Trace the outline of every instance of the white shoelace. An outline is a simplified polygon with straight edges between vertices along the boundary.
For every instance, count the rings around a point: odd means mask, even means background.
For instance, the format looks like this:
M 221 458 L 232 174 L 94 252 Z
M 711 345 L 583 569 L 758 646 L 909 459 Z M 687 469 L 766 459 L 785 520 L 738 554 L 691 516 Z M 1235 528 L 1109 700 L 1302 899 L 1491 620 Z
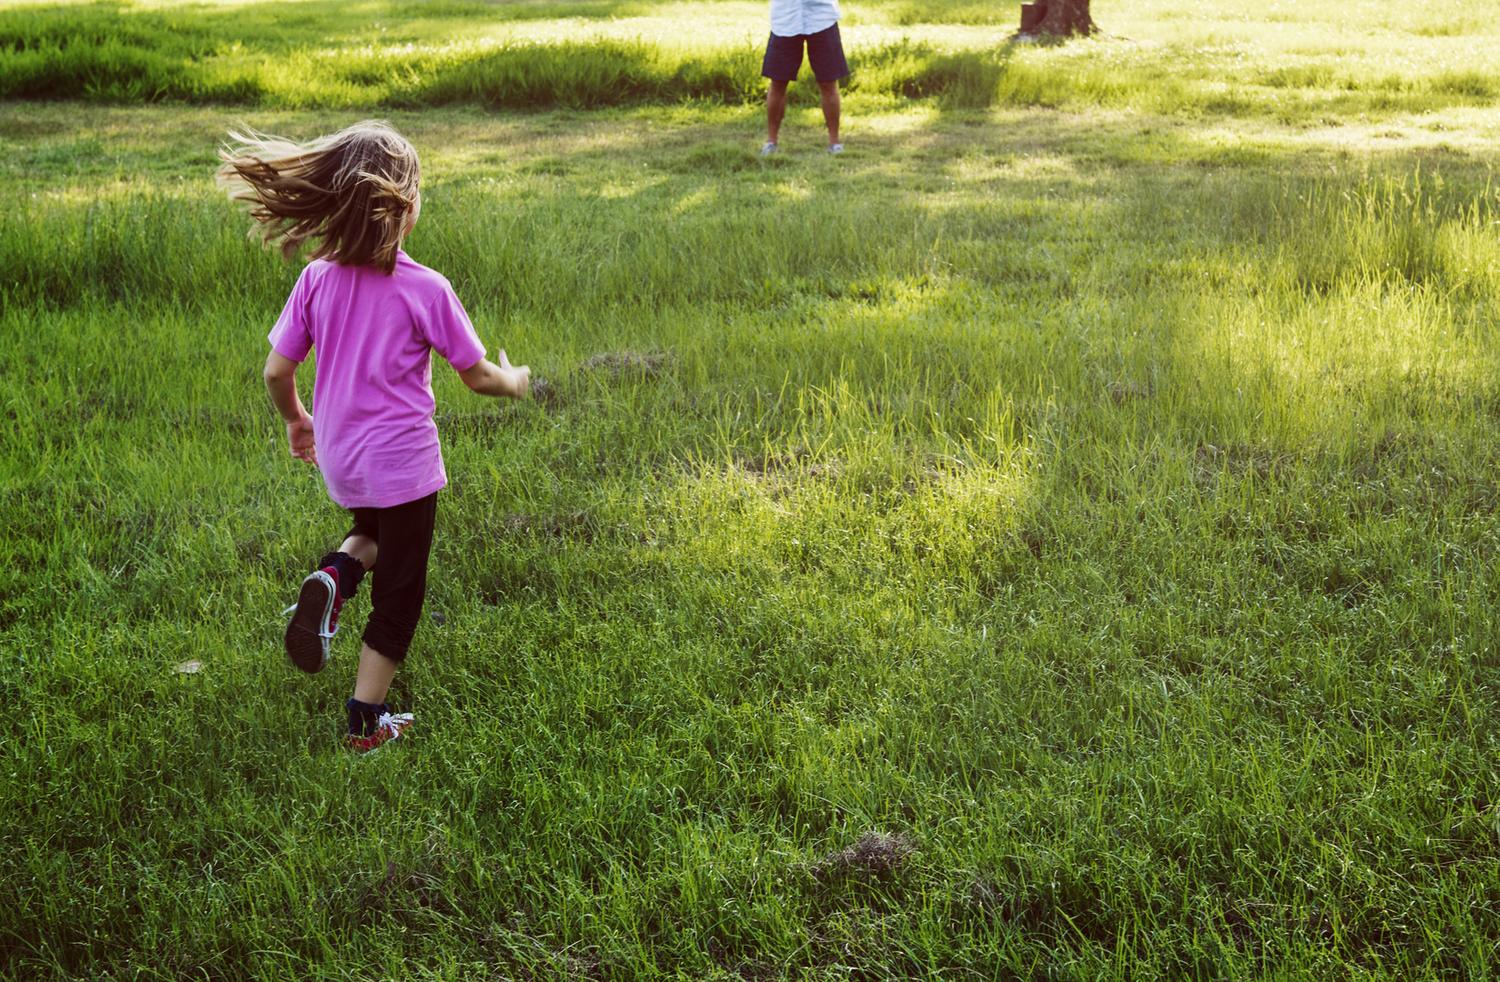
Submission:
M 398 738 L 406 726 L 411 724 L 414 715 L 409 713 L 393 714 L 386 712 L 378 716 L 376 731 L 389 727 L 392 733 L 391 739 Z

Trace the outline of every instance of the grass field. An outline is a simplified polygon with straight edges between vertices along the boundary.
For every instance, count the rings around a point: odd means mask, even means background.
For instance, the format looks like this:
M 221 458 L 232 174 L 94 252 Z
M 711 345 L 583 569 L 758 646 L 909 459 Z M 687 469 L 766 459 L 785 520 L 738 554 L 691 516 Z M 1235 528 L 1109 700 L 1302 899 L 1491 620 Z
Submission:
M 1500 179 L 1500 3 L 1295 5 L 1095 2 L 1106 37 L 1057 47 L 1004 45 L 1014 9 L 981 3 L 846 3 L 848 154 L 827 157 L 807 93 L 789 115 L 782 158 L 757 160 L 759 3 L 0 4 L 0 599 L 0 974 L 9 977 L 521 978 L 1485 978 L 1500 961 L 1500 446 Z M 408 251 L 451 277 L 485 339 L 548 380 L 544 398 L 513 406 L 478 400 L 443 366 L 435 373 L 447 468 L 426 618 L 394 698 L 419 724 L 410 744 L 351 760 L 337 746 L 366 599 L 353 602 L 330 669 L 309 679 L 285 665 L 278 616 L 306 569 L 346 528 L 314 472 L 289 459 L 260 380 L 266 333 L 298 271 L 246 241 L 247 224 L 213 189 L 214 146 L 236 122 L 305 138 L 375 113 L 393 120 L 424 154 L 424 210 Z

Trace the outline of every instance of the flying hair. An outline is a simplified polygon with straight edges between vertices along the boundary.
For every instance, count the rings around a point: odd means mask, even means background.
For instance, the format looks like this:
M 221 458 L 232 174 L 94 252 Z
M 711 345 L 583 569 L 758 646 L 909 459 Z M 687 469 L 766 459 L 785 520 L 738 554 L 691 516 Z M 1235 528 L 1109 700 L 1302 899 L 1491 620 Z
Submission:
M 384 121 L 368 120 L 303 144 L 249 130 L 229 132 L 230 143 L 221 146 L 217 182 L 235 201 L 245 203 L 263 242 L 279 246 L 284 257 L 290 258 L 307 242 L 315 243 L 311 256 L 350 266 L 368 265 L 392 273 L 399 244 L 410 226 L 417 204 L 420 175 L 418 155 L 410 143 Z

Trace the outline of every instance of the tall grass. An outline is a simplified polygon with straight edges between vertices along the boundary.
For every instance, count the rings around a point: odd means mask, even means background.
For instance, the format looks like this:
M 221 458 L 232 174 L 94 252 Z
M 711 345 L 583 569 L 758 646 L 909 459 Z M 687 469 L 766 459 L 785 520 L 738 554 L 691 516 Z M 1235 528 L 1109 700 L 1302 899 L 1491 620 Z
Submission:
M 809 193 L 777 200 L 778 171 L 758 167 L 742 147 L 712 141 L 650 165 L 671 190 L 646 182 L 621 194 L 543 195 L 539 200 L 470 175 L 432 192 L 441 214 L 465 216 L 463 221 L 436 219 L 418 235 L 433 263 L 462 285 L 506 307 L 553 313 L 575 307 L 677 306 L 694 303 L 779 304 L 803 295 L 870 303 L 961 288 L 1001 289 L 1017 283 L 1069 290 L 1093 238 L 1069 246 L 1074 258 L 1038 267 L 1030 257 L 995 251 L 994 239 L 1047 221 L 1056 207 L 1025 200 L 1026 189 L 1047 186 L 1035 179 L 1012 184 L 1000 200 L 973 199 L 960 209 L 932 207 L 874 181 L 863 196 L 821 183 Z M 1414 172 L 1323 182 L 1233 181 L 1218 198 L 1173 201 L 1161 182 L 1150 182 L 1140 195 L 1116 195 L 1099 209 L 1145 225 L 1154 209 L 1167 209 L 1182 220 L 1205 211 L 1221 223 L 1193 254 L 1171 251 L 1135 259 L 1113 274 L 1125 289 L 1157 261 L 1182 269 L 1261 249 L 1268 288 L 1323 296 L 1373 288 L 1384 292 L 1422 289 L 1449 301 L 1484 304 L 1500 289 L 1491 229 L 1500 216 L 1490 179 L 1451 187 L 1442 174 Z M 228 300 L 265 304 L 285 286 L 289 273 L 273 255 L 247 252 L 244 230 L 199 180 L 192 191 L 124 188 L 103 196 L 66 192 L 34 197 L 9 217 L 0 246 L 6 300 L 11 307 L 69 307 L 99 303 L 151 306 L 167 302 L 193 311 Z M 556 168 L 572 175 L 579 165 L 550 161 L 522 180 L 525 188 L 557 188 Z

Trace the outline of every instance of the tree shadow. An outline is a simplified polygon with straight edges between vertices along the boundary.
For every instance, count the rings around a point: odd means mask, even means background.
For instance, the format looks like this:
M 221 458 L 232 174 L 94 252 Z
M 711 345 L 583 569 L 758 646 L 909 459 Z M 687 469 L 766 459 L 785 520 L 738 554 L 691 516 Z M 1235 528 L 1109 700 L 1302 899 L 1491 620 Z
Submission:
M 411 18 L 407 9 L 375 0 L 346 5 L 316 0 L 294 5 L 260 2 L 224 7 L 190 7 L 140 10 L 119 4 L 32 7 L 0 13 L 0 61 L 10 62 L 0 77 L 0 96 L 37 99 L 79 98 L 107 102 L 186 101 L 196 103 L 406 107 L 472 104 L 495 108 L 578 108 L 703 100 L 734 103 L 759 101 L 763 94 L 758 42 L 743 42 L 688 52 L 636 37 L 570 37 L 567 32 L 542 42 L 482 37 L 484 30 L 528 16 L 612 19 L 638 8 L 629 4 L 437 6 L 425 17 Z M 942 107 L 982 108 L 995 103 L 1014 46 L 952 51 L 924 42 L 901 40 L 858 50 L 847 90 L 906 99 L 937 99 Z M 815 94 L 804 84 L 793 91 L 799 103 Z
M 987 109 L 1001 99 L 1001 83 L 1017 50 L 1016 42 L 1008 40 L 999 45 L 981 50 L 945 50 L 928 43 L 903 41 L 875 48 L 863 54 L 852 90 L 891 95 L 913 100 L 933 100 L 940 109 Z

